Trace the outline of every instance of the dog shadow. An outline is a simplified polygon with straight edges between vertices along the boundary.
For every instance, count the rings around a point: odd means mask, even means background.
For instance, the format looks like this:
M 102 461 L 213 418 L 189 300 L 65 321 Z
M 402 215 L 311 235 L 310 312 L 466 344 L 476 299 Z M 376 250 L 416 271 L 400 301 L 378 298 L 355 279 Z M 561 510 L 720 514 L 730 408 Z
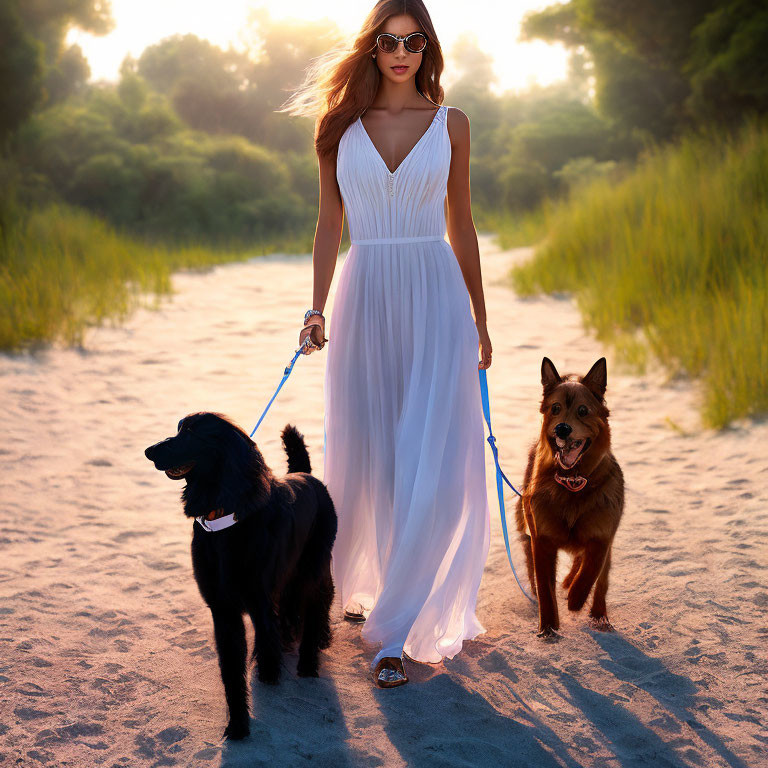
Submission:
M 296 653 L 285 653 L 280 682 L 276 685 L 264 684 L 258 681 L 254 667 L 251 674 L 251 693 L 252 715 L 250 721 L 250 735 L 246 740 L 233 742 L 225 741 L 221 757 L 221 768 L 294 765 L 308 764 L 349 768 L 363 764 L 363 759 L 348 742 L 350 738 L 334 681 L 324 670 L 321 655 L 320 678 L 305 678 L 297 676 L 296 668 L 298 657 Z
M 686 676 L 671 672 L 659 659 L 648 656 L 617 633 L 597 633 L 593 634 L 594 639 L 610 658 L 599 660 L 600 665 L 618 679 L 640 688 L 652 697 L 677 720 L 690 726 L 701 740 L 717 753 L 724 762 L 732 768 L 747 768 L 747 764 L 730 750 L 718 735 L 713 732 L 696 717 L 703 700 L 695 683 Z M 622 727 L 621 717 L 633 717 L 614 702 L 599 694 L 585 689 L 571 676 L 563 673 L 562 681 L 576 701 L 582 704 L 582 709 L 609 738 L 618 737 Z M 663 755 L 670 750 L 669 746 L 657 743 L 658 737 L 635 721 L 634 727 L 644 729 L 649 739 L 660 751 L 656 754 Z M 720 708 L 723 704 L 718 700 L 710 699 L 705 702 Z M 610 717 L 601 716 L 609 706 Z

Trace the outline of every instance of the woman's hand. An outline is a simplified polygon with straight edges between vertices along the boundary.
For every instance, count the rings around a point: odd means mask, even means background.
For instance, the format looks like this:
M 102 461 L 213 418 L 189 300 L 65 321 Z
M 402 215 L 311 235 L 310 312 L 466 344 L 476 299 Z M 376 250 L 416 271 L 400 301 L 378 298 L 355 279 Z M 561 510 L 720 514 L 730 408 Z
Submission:
M 478 365 L 478 369 L 485 369 L 490 368 L 492 356 L 492 346 L 485 322 L 476 324 L 479 336 L 481 359 Z
M 303 344 L 309 334 L 313 342 L 319 346 L 323 346 L 323 340 L 325 337 L 325 321 L 321 316 L 313 315 L 309 324 L 303 327 L 299 335 L 299 345 Z M 303 354 L 309 354 L 317 349 L 309 344 L 302 349 Z

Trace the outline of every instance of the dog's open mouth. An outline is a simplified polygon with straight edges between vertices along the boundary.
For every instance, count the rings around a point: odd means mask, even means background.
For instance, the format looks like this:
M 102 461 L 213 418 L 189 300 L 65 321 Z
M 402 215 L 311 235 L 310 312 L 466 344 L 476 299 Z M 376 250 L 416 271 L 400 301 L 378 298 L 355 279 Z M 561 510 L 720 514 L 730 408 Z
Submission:
M 172 479 L 180 479 L 184 477 L 192 468 L 194 466 L 194 462 L 171 469 L 164 470 L 167 476 Z
M 588 448 L 591 442 L 590 438 L 582 439 L 563 439 L 556 436 L 555 441 L 558 449 L 555 453 L 556 461 L 560 467 L 567 470 L 574 468 Z

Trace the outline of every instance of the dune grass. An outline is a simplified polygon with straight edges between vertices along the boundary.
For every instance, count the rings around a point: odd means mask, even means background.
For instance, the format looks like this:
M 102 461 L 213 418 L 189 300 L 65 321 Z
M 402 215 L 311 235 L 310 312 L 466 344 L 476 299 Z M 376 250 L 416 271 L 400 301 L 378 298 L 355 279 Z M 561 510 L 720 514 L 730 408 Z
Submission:
M 82 345 L 87 328 L 107 320 L 122 321 L 139 305 L 156 306 L 161 295 L 172 293 L 171 273 L 179 269 L 199 269 L 274 252 L 310 252 L 312 245 L 312 236 L 298 236 L 294 242 L 268 243 L 214 247 L 154 245 L 118 233 L 103 221 L 82 210 L 58 205 L 27 210 L 7 206 L 0 220 L 0 291 L 0 349 L 7 351 L 35 350 L 58 340 L 68 346 Z
M 750 119 L 736 135 L 711 132 L 688 136 L 678 143 L 649 151 L 632 173 L 616 185 L 602 179 L 577 189 L 567 202 L 546 208 L 547 238 L 530 261 L 511 270 L 514 288 L 522 294 L 568 290 L 574 293 L 583 314 L 602 341 L 611 344 L 625 360 L 642 369 L 652 355 L 674 376 L 687 376 L 702 383 L 702 416 L 704 423 L 720 429 L 736 419 L 768 412 L 768 123 Z
M 521 212 L 485 210 L 473 207 L 473 218 L 477 230 L 494 233 L 501 248 L 506 249 L 530 246 L 539 242 L 546 236 L 548 220 L 545 211 L 552 203 L 546 200 L 542 206 L 531 211 Z

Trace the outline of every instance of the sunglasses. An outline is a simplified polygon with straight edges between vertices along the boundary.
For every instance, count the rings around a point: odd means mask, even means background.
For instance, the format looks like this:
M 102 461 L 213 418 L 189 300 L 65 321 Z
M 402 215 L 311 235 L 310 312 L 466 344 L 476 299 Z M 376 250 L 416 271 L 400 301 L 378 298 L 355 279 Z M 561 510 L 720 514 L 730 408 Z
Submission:
M 376 41 L 378 48 L 385 53 L 394 53 L 397 49 L 400 41 L 403 41 L 405 50 L 412 53 L 420 53 L 426 48 L 427 42 L 426 36 L 421 33 L 415 32 L 403 37 L 388 33 L 382 33 L 377 36 Z

